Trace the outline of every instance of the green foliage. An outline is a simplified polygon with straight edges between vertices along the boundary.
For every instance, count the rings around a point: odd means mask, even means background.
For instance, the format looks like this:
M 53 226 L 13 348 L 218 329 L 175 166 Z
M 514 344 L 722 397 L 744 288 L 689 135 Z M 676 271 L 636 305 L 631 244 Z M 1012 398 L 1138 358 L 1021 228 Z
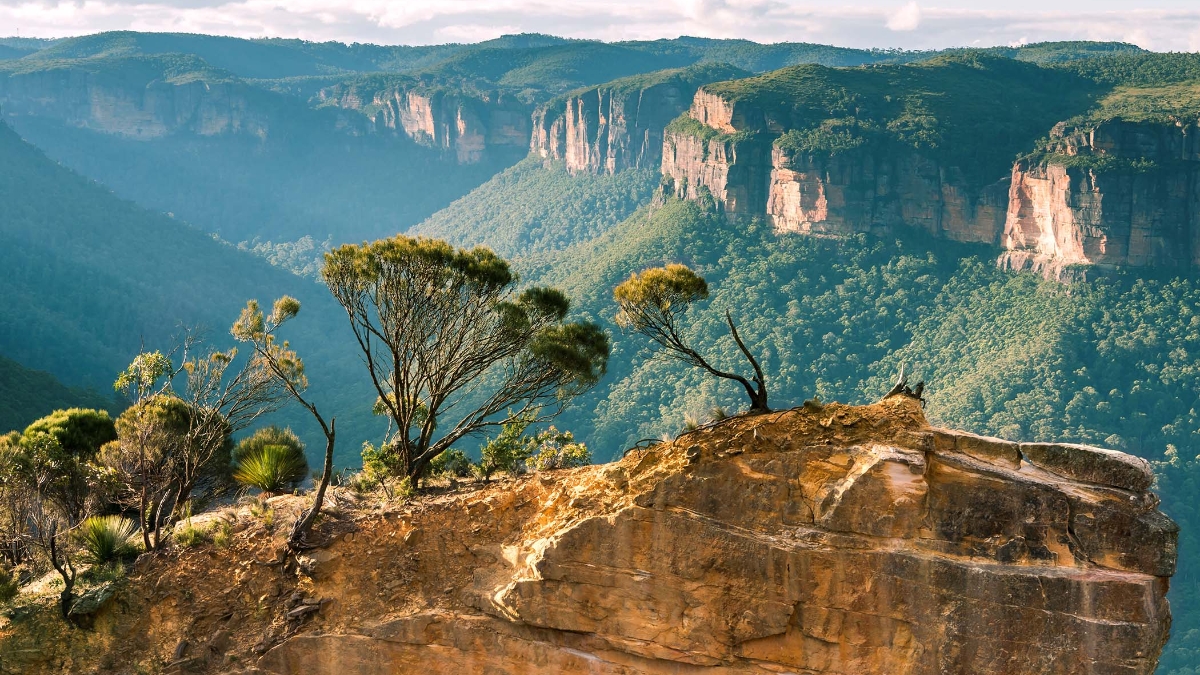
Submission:
M 525 464 L 534 452 L 525 435 L 525 431 L 532 422 L 531 418 L 518 416 L 512 418 L 502 426 L 500 433 L 496 436 L 487 440 L 480 450 L 481 457 L 478 470 L 484 479 L 488 480 L 496 471 L 502 471 L 514 476 L 520 474 L 525 468 Z
M 282 446 L 288 448 L 291 454 L 302 457 L 305 455 L 305 445 L 295 433 L 289 428 L 284 428 L 274 425 L 270 425 L 259 429 L 249 436 L 241 440 L 236 446 L 233 453 L 233 462 L 238 465 L 242 459 L 256 454 L 264 447 L 270 445 Z
M 240 484 L 258 489 L 267 494 L 275 494 L 291 490 L 307 477 L 308 467 L 302 447 L 290 444 L 265 444 L 240 454 L 238 463 L 233 475 L 234 479 Z
M 102 473 L 93 462 L 102 445 L 116 438 L 114 422 L 106 412 L 86 409 L 71 409 L 56 412 L 31 424 L 16 441 L 16 452 L 8 458 L 13 463 L 14 477 L 28 489 L 48 499 L 60 512 L 71 526 L 78 523 L 101 496 L 99 488 L 103 481 Z
M 19 583 L 12 569 L 0 564 L 0 603 L 7 602 L 15 597 L 19 592 Z
M 247 250 L 276 266 L 287 270 L 299 276 L 318 279 L 324 254 L 332 249 L 332 237 L 318 244 L 311 235 L 306 235 L 295 241 L 275 243 L 271 241 L 261 241 L 257 238 L 250 242 L 243 241 L 238 244 L 239 250 Z
M 23 436 L 29 438 L 42 434 L 52 437 L 64 451 L 85 460 L 92 458 L 104 444 L 117 438 L 115 423 L 106 411 L 99 410 L 73 408 L 65 410 L 58 410 L 30 424 L 24 431 Z
M 441 453 L 430 462 L 428 471 L 431 476 L 443 476 L 461 478 L 471 476 L 471 461 L 463 451 L 452 448 Z
M 561 162 L 555 162 L 544 168 L 541 159 L 528 158 L 503 172 L 414 228 L 412 232 L 449 240 L 459 246 L 476 246 L 485 242 L 499 254 L 505 256 L 526 255 L 536 252 L 562 249 L 578 241 L 593 237 L 616 225 L 651 198 L 658 181 L 656 172 L 649 169 L 628 170 L 612 175 L 588 175 L 570 176 Z
M 530 456 L 526 460 L 527 469 L 531 471 L 540 471 L 580 467 L 591 463 L 592 455 L 585 444 L 576 442 L 571 431 L 560 432 L 554 425 L 544 429 L 527 442 L 532 448 Z
M 86 560 L 96 565 L 105 565 L 132 557 L 138 553 L 136 541 L 136 522 L 118 515 L 89 517 L 81 523 L 76 536 L 85 553 Z

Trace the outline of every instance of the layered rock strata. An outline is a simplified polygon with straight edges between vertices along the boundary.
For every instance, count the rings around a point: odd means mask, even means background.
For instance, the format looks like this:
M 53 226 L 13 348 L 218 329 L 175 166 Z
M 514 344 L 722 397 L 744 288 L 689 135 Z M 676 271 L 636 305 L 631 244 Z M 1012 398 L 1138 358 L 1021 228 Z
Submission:
M 884 152 L 868 149 L 834 155 L 790 152 L 777 146 L 773 149 L 766 212 L 778 231 L 844 235 L 865 232 L 883 235 L 901 232 L 908 228 L 920 230 L 936 237 L 958 241 L 994 244 L 1006 218 L 1008 187 L 1006 180 L 979 189 L 970 184 L 957 167 L 947 167 L 916 152 Z
M 1047 153 L 1015 163 L 1009 176 L 997 176 L 991 184 L 968 179 L 964 167 L 943 164 L 929 153 L 874 143 L 840 152 L 801 152 L 773 140 L 786 131 L 784 123 L 742 102 L 726 100 L 700 88 L 687 114 L 698 125 L 675 125 L 664 137 L 662 172 L 677 196 L 696 199 L 710 193 L 718 207 L 733 216 L 759 216 L 770 220 L 779 231 L 842 235 L 864 232 L 891 236 L 912 228 L 948 240 L 1000 245 L 1006 252 L 1000 259 L 1001 266 L 1037 270 L 1048 276 L 1067 278 L 1073 266 L 1117 267 L 1158 267 L 1185 270 L 1200 268 L 1200 128 L 1197 124 L 1108 121 L 1085 128 L 1055 127 Z
M 1196 123 L 1173 125 L 1112 121 L 1084 129 L 1066 130 L 1061 126 L 1054 130 L 1051 155 L 1045 160 L 1019 162 L 1014 166 L 1002 244 L 1009 252 L 1000 260 L 1005 267 L 1039 269 L 1048 275 L 1061 276 L 1070 265 L 1158 267 L 1178 269 L 1200 268 L 1200 128 Z
M 660 168 L 662 161 L 664 130 L 669 123 L 689 108 L 698 87 L 707 82 L 746 75 L 732 66 L 706 65 L 621 80 L 575 93 L 540 106 L 533 114 L 531 151 L 547 159 L 563 160 L 571 173 L 613 173 L 630 168 Z
M 300 580 L 254 563 L 280 543 L 251 525 L 227 549 L 190 551 L 138 567 L 123 598 L 89 636 L 68 631 L 77 655 L 25 655 L 26 672 L 48 672 L 47 659 L 85 669 L 92 658 L 127 664 L 161 652 L 191 672 L 366 675 L 409 673 L 757 674 L 798 673 L 1150 675 L 1171 624 L 1165 594 L 1174 568 L 1177 527 L 1157 510 L 1149 465 L 1128 455 L 1084 446 L 1015 443 L 927 426 L 917 402 L 901 395 L 867 407 L 827 405 L 728 420 L 629 454 L 614 464 L 530 476 L 354 516 L 345 505 L 321 526 L 328 544 L 299 558 Z M 25 644 L 10 631 L 3 646 L 20 655 Z M 282 496 L 272 502 L 278 514 L 300 499 Z
M 334 87 L 323 91 L 318 96 L 323 102 L 333 102 L 341 108 L 360 111 L 370 116 L 378 132 L 390 131 L 405 134 L 419 144 L 440 149 L 450 154 L 460 164 L 475 164 L 498 152 L 509 154 L 528 148 L 531 131 L 530 107 L 508 96 L 500 94 L 485 94 L 477 97 L 436 89 L 427 90 L 403 85 L 374 88 L 363 85 Z
M 144 79 L 65 68 L 17 74 L 0 74 L 0 103 L 6 114 L 39 116 L 69 125 L 135 140 L 149 140 L 177 133 L 186 133 L 204 136 L 236 134 L 265 138 L 271 127 L 271 109 L 254 99 L 271 97 L 263 92 L 251 92 L 243 85 L 234 81 L 206 81 L 202 79 L 175 82 L 155 77 Z

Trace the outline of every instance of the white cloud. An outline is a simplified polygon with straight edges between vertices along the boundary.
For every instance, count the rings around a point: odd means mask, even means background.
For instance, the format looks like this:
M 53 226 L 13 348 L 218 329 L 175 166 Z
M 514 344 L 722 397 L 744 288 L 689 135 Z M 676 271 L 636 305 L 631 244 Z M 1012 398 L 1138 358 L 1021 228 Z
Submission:
M 806 0 L 575 0 L 0 0 L 0 34 L 55 37 L 119 29 L 199 32 L 247 37 L 278 36 L 322 40 L 418 44 L 486 39 L 507 32 L 545 32 L 571 37 L 609 40 L 648 39 L 685 35 L 746 38 L 762 42 L 803 41 L 858 47 L 890 47 L 924 49 L 971 45 L 995 45 L 1065 39 L 1126 40 L 1156 50 L 1200 50 L 1200 8 L 1191 0 L 1158 0 L 1176 9 L 1123 9 L 1117 0 L 1068 0 L 1043 10 L 1035 0 L 1009 0 L 1003 9 L 982 10 L 965 0 L 939 0 L 939 5 L 897 4 L 895 0 L 859 0 L 854 6 L 821 4 Z
M 921 20 L 921 7 L 915 2 L 910 2 L 898 10 L 888 18 L 886 24 L 889 29 L 895 31 L 913 31 L 919 28 Z

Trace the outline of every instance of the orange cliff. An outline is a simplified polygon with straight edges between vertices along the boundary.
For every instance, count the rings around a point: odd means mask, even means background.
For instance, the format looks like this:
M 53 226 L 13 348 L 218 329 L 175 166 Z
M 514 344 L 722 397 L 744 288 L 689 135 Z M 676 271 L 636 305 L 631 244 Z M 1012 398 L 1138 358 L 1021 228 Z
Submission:
M 475 96 L 436 89 L 427 89 L 412 83 L 380 84 L 365 80 L 332 86 L 320 91 L 315 98 L 324 103 L 332 102 L 341 108 L 363 112 L 371 116 L 376 131 L 403 134 L 419 144 L 446 152 L 459 164 L 477 164 L 498 154 L 513 155 L 526 148 L 530 137 L 530 112 L 528 106 L 506 95 L 491 93 Z
M 1071 266 L 1200 268 L 1200 132 L 1198 124 L 1106 122 L 1084 129 L 1054 128 L 1050 150 L 1035 158 L 1017 161 L 1010 174 L 983 185 L 967 179 L 965 167 L 953 166 L 911 148 L 866 146 L 833 154 L 796 151 L 774 141 L 785 129 L 740 102 L 729 102 L 700 88 L 687 115 L 703 127 L 669 131 L 664 136 L 662 172 L 668 185 L 678 197 L 697 199 L 706 191 L 727 215 L 768 218 L 778 231 L 839 235 L 870 233 L 887 236 L 912 228 L 943 239 L 998 245 L 1005 251 L 1000 264 L 1061 277 Z M 1081 157 L 1096 159 L 1095 168 L 1082 168 Z
M 52 615 L 0 627 L 0 649 L 21 672 L 125 672 L 153 661 L 170 672 L 334 675 L 575 673 L 597 675 L 700 673 L 748 675 L 774 673 L 1028 675 L 1032 673 L 1150 675 L 1171 625 L 1165 594 L 1174 569 L 1177 527 L 1158 511 L 1148 464 L 1129 455 L 1085 446 L 1007 442 L 928 426 L 916 401 L 899 395 L 864 408 L 833 404 L 729 419 L 652 447 L 631 451 L 620 462 L 463 487 L 407 502 L 371 504 L 339 488 L 330 500 L 340 505 L 319 527 L 324 546 L 300 558 L 297 574 L 272 566 L 286 527 L 271 532 L 248 512 L 224 515 L 234 533 L 230 544 L 143 558 L 113 601 L 96 613 L 92 631 L 67 630 Z M 304 503 L 288 495 L 272 500 L 278 520 Z

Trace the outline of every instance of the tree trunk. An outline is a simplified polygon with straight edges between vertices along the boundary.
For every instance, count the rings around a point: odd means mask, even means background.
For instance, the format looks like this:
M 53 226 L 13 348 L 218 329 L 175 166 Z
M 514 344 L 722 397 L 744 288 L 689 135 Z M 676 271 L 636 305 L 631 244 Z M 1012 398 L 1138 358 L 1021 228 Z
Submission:
M 288 538 L 288 548 L 294 552 L 297 552 L 304 549 L 307 536 L 323 506 L 324 497 L 332 475 L 333 459 L 336 432 L 335 427 L 336 419 L 331 419 L 328 429 L 325 433 L 327 440 L 327 444 L 322 475 L 316 493 L 313 504 L 303 517 L 296 522 Z

